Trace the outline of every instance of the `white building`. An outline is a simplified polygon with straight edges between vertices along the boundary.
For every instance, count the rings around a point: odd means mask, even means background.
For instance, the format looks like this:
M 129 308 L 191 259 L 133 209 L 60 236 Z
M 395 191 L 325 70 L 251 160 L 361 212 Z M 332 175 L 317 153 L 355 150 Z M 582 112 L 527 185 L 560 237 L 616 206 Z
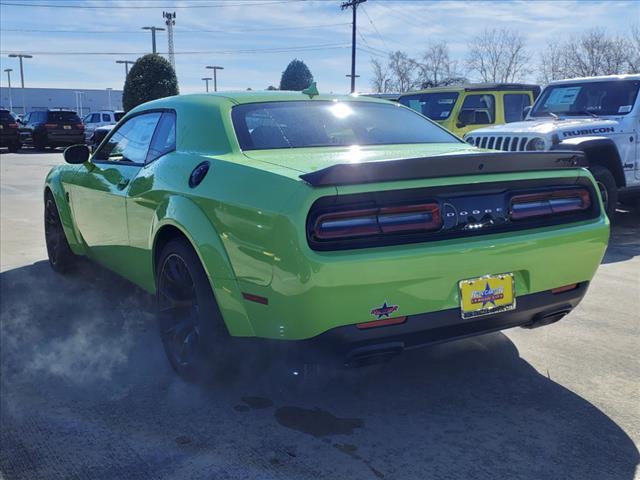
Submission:
M 27 88 L 23 89 L 12 85 L 11 91 L 5 86 L 0 87 L 0 107 L 13 110 L 18 115 L 27 112 L 61 108 L 75 110 L 81 117 L 88 113 L 99 110 L 122 110 L 122 90 L 92 89 L 80 89 L 40 88 Z M 24 109 L 23 106 L 23 92 L 24 96 Z

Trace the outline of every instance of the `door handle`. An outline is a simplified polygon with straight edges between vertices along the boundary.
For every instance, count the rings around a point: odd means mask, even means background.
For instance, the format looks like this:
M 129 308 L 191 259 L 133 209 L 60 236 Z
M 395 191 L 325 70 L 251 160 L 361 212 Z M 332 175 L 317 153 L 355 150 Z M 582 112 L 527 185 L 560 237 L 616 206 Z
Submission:
M 119 190 L 123 190 L 129 183 L 129 179 L 125 178 L 124 178 L 117 183 L 117 189 Z

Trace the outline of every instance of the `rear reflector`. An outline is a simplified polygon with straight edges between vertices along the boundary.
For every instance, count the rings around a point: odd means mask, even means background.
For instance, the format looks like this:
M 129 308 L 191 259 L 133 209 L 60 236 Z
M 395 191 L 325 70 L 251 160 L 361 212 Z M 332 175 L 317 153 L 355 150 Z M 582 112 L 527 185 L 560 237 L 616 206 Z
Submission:
M 571 284 L 556 288 L 555 288 L 550 291 L 554 294 L 562 293 L 576 289 L 578 286 L 577 282 L 573 284 Z
M 402 324 L 407 320 L 407 316 L 400 316 L 402 317 L 397 317 L 386 319 L 367 322 L 356 324 L 357 328 L 361 329 L 365 329 L 378 327 L 391 325 Z
M 372 235 L 420 231 L 429 231 L 441 229 L 442 222 L 438 204 L 431 203 L 394 207 L 390 207 L 356 210 L 331 213 L 320 215 L 316 221 L 314 231 L 315 237 L 321 240 Z
M 532 194 L 516 195 L 511 198 L 511 218 L 517 220 L 534 217 L 544 216 L 570 212 L 574 212 L 586 210 L 591 207 L 590 195 L 587 189 L 566 189 Z
M 268 305 L 268 298 L 244 292 L 242 292 L 242 295 L 244 299 L 250 301 L 261 304 L 266 305 Z

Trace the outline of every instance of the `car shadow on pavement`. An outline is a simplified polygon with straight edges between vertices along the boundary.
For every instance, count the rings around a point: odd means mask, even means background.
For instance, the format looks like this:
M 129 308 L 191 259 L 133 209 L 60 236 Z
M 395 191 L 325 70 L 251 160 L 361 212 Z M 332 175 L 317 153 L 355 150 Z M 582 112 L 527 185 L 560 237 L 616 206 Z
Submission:
M 633 206 L 620 206 L 617 210 L 615 216 L 611 221 L 611 234 L 609 244 L 602 263 L 614 263 L 624 261 L 634 257 L 640 255 L 640 204 Z
M 72 276 L 57 276 L 44 261 L 0 274 L 2 301 L 0 312 L 1 351 L 0 473 L 9 479 L 68 478 L 219 478 L 266 479 L 275 478 L 500 479 L 633 479 L 639 456 L 632 440 L 612 419 L 585 399 L 558 384 L 520 358 L 517 348 L 505 335 L 499 333 L 408 352 L 387 364 L 359 369 L 322 371 L 295 388 L 286 383 L 286 373 L 274 366 L 263 369 L 260 377 L 237 369 L 234 383 L 215 381 L 200 387 L 182 382 L 170 369 L 157 337 L 150 297 L 116 276 L 87 262 Z

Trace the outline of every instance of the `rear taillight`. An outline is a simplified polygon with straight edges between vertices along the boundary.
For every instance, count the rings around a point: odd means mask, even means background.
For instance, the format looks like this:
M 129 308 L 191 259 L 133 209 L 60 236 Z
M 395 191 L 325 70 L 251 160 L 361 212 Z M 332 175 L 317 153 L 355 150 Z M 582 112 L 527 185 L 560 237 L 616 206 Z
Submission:
M 74 126 L 76 127 L 76 128 L 80 130 L 84 130 L 85 126 L 82 124 L 78 124 Z
M 566 189 L 530 194 L 516 195 L 511 198 L 510 213 L 511 220 L 519 220 L 534 217 L 538 217 L 570 212 L 577 212 L 589 209 L 591 205 L 590 195 L 588 189 Z
M 51 129 L 56 128 L 59 126 L 56 124 L 44 124 L 44 127 L 48 129 Z
M 16 123 L 10 123 L 6 126 L 8 126 L 8 128 L 16 128 L 16 129 L 18 128 L 18 124 Z
M 398 233 L 431 231 L 441 229 L 442 221 L 438 204 L 434 203 L 402 206 L 354 210 L 323 214 L 318 217 L 315 223 L 314 234 L 317 239 L 322 240 Z

